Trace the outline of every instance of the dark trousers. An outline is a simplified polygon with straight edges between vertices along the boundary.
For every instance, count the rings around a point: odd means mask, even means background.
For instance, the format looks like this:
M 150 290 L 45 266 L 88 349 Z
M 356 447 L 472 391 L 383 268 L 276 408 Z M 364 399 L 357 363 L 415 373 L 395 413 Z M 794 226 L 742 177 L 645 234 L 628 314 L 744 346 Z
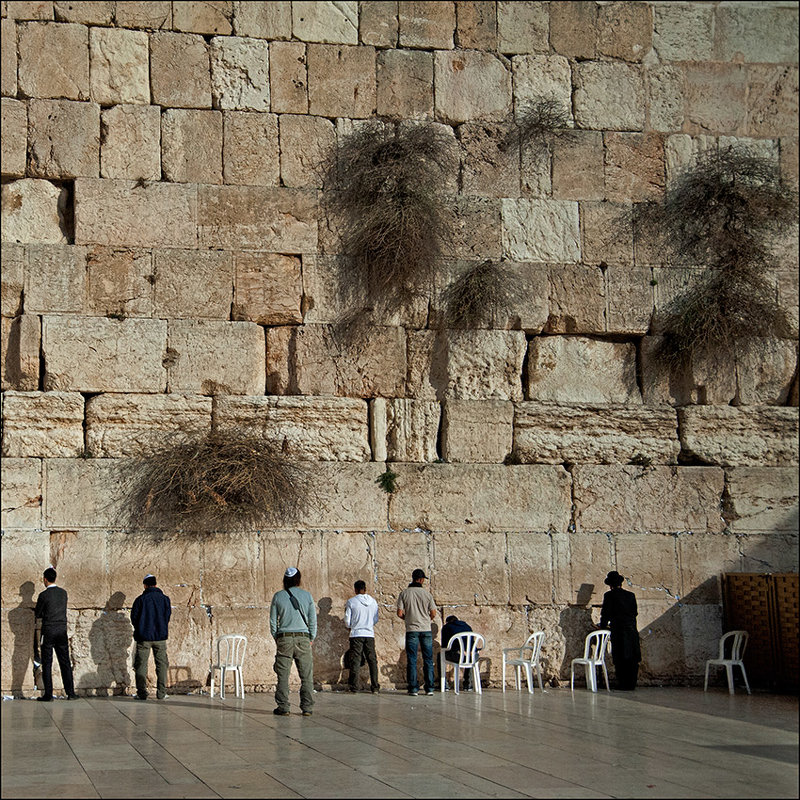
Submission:
M 410 691 L 417 690 L 419 686 L 417 670 L 417 661 L 418 649 L 422 651 L 423 663 L 423 676 L 425 691 L 434 691 L 435 679 L 433 653 L 433 640 L 431 631 L 406 631 L 405 646 L 407 658 L 407 684 Z
M 472 668 L 462 670 L 462 674 L 460 677 L 460 686 L 466 691 L 470 691 L 472 684 Z M 444 659 L 449 663 L 458 664 L 460 660 L 460 652 L 455 654 L 451 657 L 447 651 Z M 457 665 L 454 670 L 454 671 L 458 669 Z
M 639 662 L 635 659 L 613 659 L 618 687 L 621 690 L 632 690 L 636 688 L 638 678 Z
M 168 669 L 167 640 L 159 641 L 145 641 L 136 643 L 134 659 L 134 668 L 137 694 L 141 699 L 146 699 L 148 695 L 147 684 L 147 678 L 149 654 L 152 649 L 155 663 L 157 688 L 157 699 L 163 699 L 166 695 L 166 686 Z
M 354 690 L 358 688 L 358 680 L 362 658 L 362 654 L 368 665 L 370 677 L 370 688 L 374 690 L 379 688 L 378 669 L 374 637 L 350 637 L 349 687 Z
M 53 653 L 55 651 L 61 674 L 64 691 L 69 696 L 74 696 L 74 687 L 72 667 L 70 661 L 69 644 L 66 629 L 54 632 L 43 631 L 41 648 L 42 676 L 44 690 L 43 697 L 53 697 L 52 673 Z

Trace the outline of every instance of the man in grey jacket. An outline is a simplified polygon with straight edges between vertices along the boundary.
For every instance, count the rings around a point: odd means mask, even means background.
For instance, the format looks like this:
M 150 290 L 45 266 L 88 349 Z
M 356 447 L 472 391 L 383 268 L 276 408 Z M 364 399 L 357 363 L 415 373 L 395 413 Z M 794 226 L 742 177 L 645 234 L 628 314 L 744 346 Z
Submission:
M 280 716 L 289 715 L 289 679 L 292 663 L 296 665 L 301 681 L 300 698 L 302 716 L 311 716 L 314 703 L 313 684 L 313 663 L 312 644 L 317 634 L 317 614 L 312 594 L 299 587 L 302 573 L 295 567 L 287 567 L 283 577 L 283 589 L 274 594 L 270 607 L 270 632 L 276 642 L 276 653 L 274 667 L 278 681 L 275 696 L 276 706 L 273 713 Z
M 358 678 L 363 656 L 369 666 L 371 692 L 379 693 L 378 669 L 375 646 L 374 627 L 378 620 L 378 602 L 366 592 L 366 582 L 358 579 L 354 584 L 355 595 L 346 602 L 344 619 L 346 627 L 350 629 L 349 672 L 349 691 L 354 693 L 358 691 Z
M 437 610 L 433 597 L 424 587 L 424 583 L 427 578 L 424 571 L 418 568 L 412 572 L 412 582 L 399 594 L 397 602 L 397 615 L 404 620 L 406 630 L 405 641 L 407 660 L 407 683 L 409 695 L 417 696 L 419 692 L 417 669 L 417 651 L 421 648 L 423 659 L 423 668 L 425 693 L 429 696 L 433 695 L 435 682 L 431 622 L 436 619 Z

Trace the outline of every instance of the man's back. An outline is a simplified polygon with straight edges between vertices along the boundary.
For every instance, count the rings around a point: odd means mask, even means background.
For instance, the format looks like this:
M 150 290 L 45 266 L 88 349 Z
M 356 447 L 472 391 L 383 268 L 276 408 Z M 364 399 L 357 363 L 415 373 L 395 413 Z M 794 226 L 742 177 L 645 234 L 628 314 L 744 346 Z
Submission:
M 378 608 L 377 601 L 367 593 L 359 593 L 349 599 L 345 607 L 345 623 L 350 630 L 350 637 L 367 637 L 374 636 L 374 626 L 377 622 L 378 616 Z
M 55 585 L 51 585 L 38 595 L 35 611 L 35 617 L 42 620 L 42 628 L 43 632 L 59 630 L 66 630 L 67 622 L 67 591 Z
M 435 612 L 436 608 L 432 595 L 421 586 L 412 584 L 402 591 L 398 598 L 398 608 L 404 610 L 405 614 L 403 618 L 405 622 L 406 631 L 431 631 L 431 611 Z
M 168 625 L 171 615 L 171 606 L 170 599 L 157 586 L 147 586 L 144 591 L 134 602 L 131 612 L 131 620 L 134 627 L 134 640 L 139 641 L 165 641 L 168 637 Z

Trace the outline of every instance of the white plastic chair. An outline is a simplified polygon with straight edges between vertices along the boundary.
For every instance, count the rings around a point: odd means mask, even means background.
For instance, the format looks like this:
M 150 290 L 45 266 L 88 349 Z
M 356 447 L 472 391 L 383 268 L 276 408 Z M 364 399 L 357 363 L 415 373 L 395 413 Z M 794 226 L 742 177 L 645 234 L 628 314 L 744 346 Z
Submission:
M 583 658 L 574 658 L 571 663 L 571 690 L 574 690 L 574 675 L 575 665 L 584 665 L 587 687 L 593 692 L 597 691 L 596 667 L 601 667 L 604 675 L 607 691 L 610 691 L 605 659 L 611 632 L 607 630 L 602 630 L 589 633 L 586 638 Z
M 708 690 L 709 670 L 710 666 L 722 666 L 726 668 L 729 693 L 734 694 L 733 666 L 740 667 L 748 695 L 751 693 L 742 658 L 749 639 L 748 631 L 736 630 L 725 633 L 719 640 L 719 658 L 707 660 L 706 664 L 704 690 Z M 730 641 L 730 656 L 726 658 L 726 649 Z
M 542 630 L 530 635 L 522 647 L 502 649 L 503 660 L 502 665 L 502 690 L 506 692 L 506 667 L 511 666 L 515 667 L 516 689 L 521 690 L 521 672 L 525 670 L 528 692 L 533 694 L 533 670 L 536 670 L 540 691 L 544 692 L 541 673 L 540 660 L 541 650 L 545 634 Z
M 244 693 L 242 669 L 248 639 L 242 635 L 222 635 L 217 640 L 217 661 L 211 665 L 210 696 L 214 697 L 214 674 L 217 670 L 221 672 L 219 691 L 220 698 L 225 700 L 225 683 L 227 672 L 233 672 L 235 681 L 235 696 L 244 698 Z
M 465 632 L 454 635 L 450 640 L 447 649 L 460 647 L 460 656 L 458 662 L 450 662 L 445 659 L 446 648 L 441 648 L 440 653 L 440 669 L 441 691 L 446 692 L 446 667 L 449 663 L 454 669 L 454 693 L 459 695 L 459 677 L 461 669 L 473 669 L 473 685 L 476 692 L 482 695 L 482 690 L 479 669 L 479 650 L 484 647 L 485 641 L 481 634 L 473 632 Z

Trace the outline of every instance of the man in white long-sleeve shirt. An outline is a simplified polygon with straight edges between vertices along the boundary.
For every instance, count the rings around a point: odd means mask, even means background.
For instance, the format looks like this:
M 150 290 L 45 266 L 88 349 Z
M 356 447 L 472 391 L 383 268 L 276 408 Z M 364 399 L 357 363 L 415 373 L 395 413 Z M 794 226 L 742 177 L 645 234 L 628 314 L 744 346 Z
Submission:
M 363 656 L 369 666 L 371 692 L 379 693 L 378 669 L 374 635 L 374 626 L 378 620 L 378 602 L 366 592 L 366 583 L 362 580 L 357 580 L 354 584 L 355 595 L 348 600 L 345 607 L 345 624 L 350 630 L 349 692 L 358 692 L 358 679 Z

